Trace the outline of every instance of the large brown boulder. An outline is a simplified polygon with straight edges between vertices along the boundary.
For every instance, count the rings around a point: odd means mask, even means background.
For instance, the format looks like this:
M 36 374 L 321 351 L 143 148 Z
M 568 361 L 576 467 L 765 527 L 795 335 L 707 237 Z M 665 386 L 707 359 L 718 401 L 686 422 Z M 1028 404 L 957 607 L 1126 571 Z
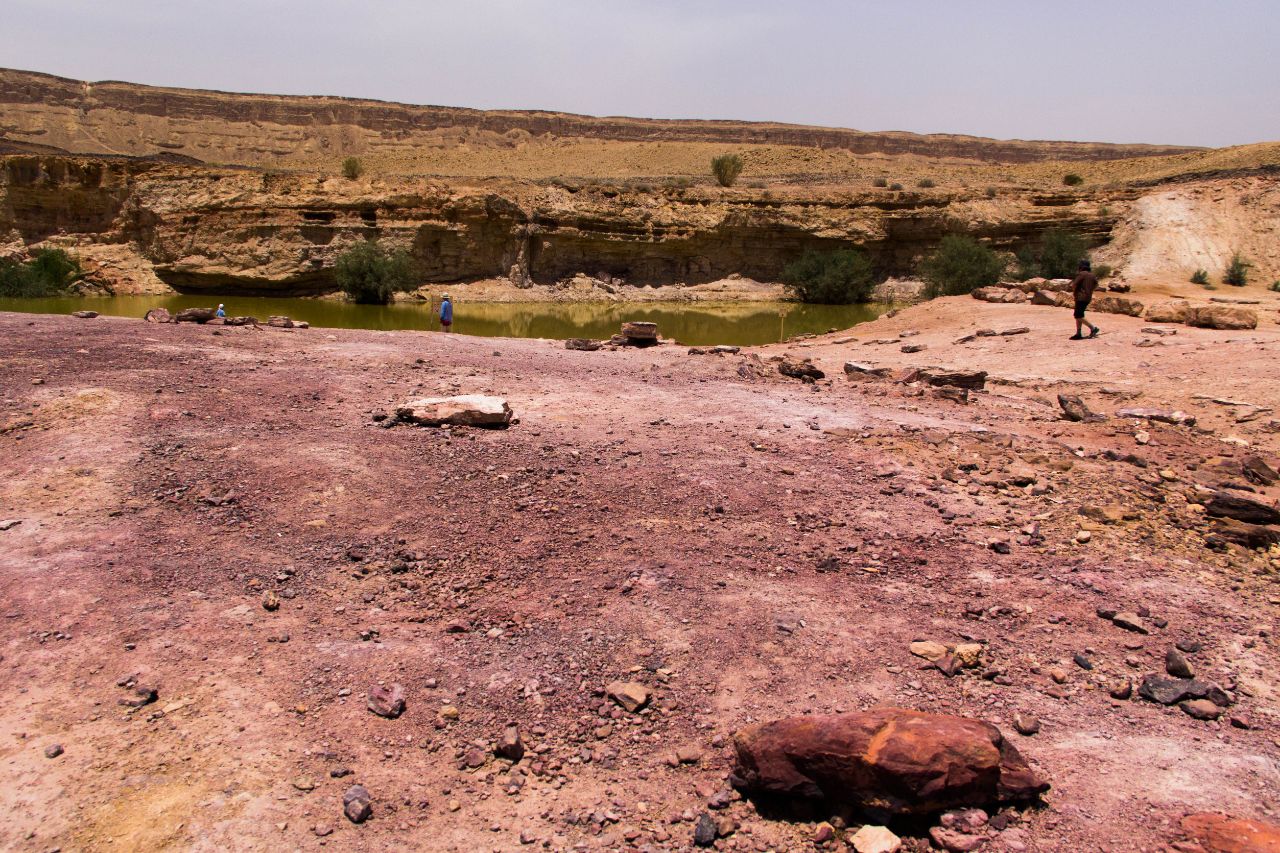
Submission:
M 1250 309 L 1220 305 L 1209 305 L 1189 309 L 1186 321 L 1187 325 L 1198 327 L 1225 330 L 1251 330 L 1257 327 L 1258 320 L 1257 313 Z
M 1190 309 L 1190 303 L 1185 300 L 1167 300 L 1153 305 L 1148 308 L 1145 317 L 1149 322 L 1164 323 L 1185 323 Z
M 973 719 L 893 708 L 879 708 L 863 712 L 798 716 L 749 727 L 735 735 L 737 759 L 731 780 L 746 795 L 787 802 L 821 802 L 834 807 L 850 807 L 890 814 L 922 814 L 959 806 L 979 806 L 1033 799 L 1049 788 L 994 725 Z
M 1199 813 L 1185 816 L 1181 823 L 1183 832 L 1200 845 L 1206 853 L 1280 853 L 1280 826 L 1256 820 L 1236 819 L 1219 814 Z
M 1272 505 L 1228 491 L 1217 491 L 1204 506 L 1206 514 L 1213 517 L 1224 517 L 1251 524 L 1266 525 L 1280 525 L 1280 509 Z
M 173 321 L 178 323 L 187 322 L 191 322 L 203 324 L 214 318 L 215 314 L 215 309 L 211 308 L 189 308 L 178 312 L 173 318 Z
M 973 298 L 983 301 L 998 303 L 1022 303 L 1027 302 L 1029 298 L 1027 293 L 1020 289 L 1009 287 L 988 286 L 978 288 L 972 291 Z
M 1103 296 L 1093 300 L 1091 307 L 1095 311 L 1104 313 L 1119 314 L 1135 317 L 1141 316 L 1144 309 L 1143 303 L 1135 299 L 1113 296 Z

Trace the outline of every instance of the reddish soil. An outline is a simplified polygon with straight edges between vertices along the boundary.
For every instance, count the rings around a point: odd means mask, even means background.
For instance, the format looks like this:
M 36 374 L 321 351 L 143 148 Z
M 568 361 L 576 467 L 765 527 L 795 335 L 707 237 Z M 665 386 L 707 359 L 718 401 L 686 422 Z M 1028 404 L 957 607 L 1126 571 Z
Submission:
M 724 785 L 734 730 L 750 721 L 887 704 L 977 717 L 995 722 L 1053 785 L 1042 807 L 1025 811 L 989 842 L 988 850 L 1160 850 L 1177 838 L 1183 814 L 1207 810 L 1269 820 L 1279 807 L 1275 630 L 1280 552 L 1206 549 L 1201 485 L 1246 485 L 1232 466 L 1258 452 L 1275 465 L 1276 417 L 1194 395 L 1280 405 L 1280 334 L 1271 318 L 1256 332 L 1179 331 L 1139 350 L 1143 321 L 1104 316 L 1101 340 L 1069 345 L 1066 311 L 942 299 L 856 330 L 775 350 L 813 356 L 829 377 L 812 386 L 776 373 L 768 351 L 693 357 L 680 347 L 574 353 L 551 341 L 481 339 L 430 333 L 148 326 L 135 319 L 0 316 L 0 518 L 21 520 L 0 537 L 2 846 L 5 850 L 530 849 L 675 849 L 690 848 L 695 818 Z M 1199 722 L 1177 709 L 1108 697 L 1111 682 L 1162 671 L 1166 652 L 1179 639 L 1203 644 L 1187 657 L 1200 676 L 1229 688 L 1237 702 L 1219 722 Z M 414 395 L 488 392 L 507 398 L 520 421 L 506 431 L 380 427 L 371 417 Z M 875 360 L 884 366 L 982 366 L 996 379 L 964 406 L 909 384 L 845 381 L 842 362 Z M 715 843 L 724 850 L 813 850 L 814 824 L 769 821 L 738 800 L 724 810 L 738 829 Z M 1054 397 L 1065 390 L 1105 413 L 1125 405 L 1180 407 L 1200 417 L 1198 427 L 1060 421 Z M 985 643 L 984 666 L 948 678 L 907 651 L 913 639 L 969 640 Z M 514 721 L 530 750 L 514 772 L 493 758 L 469 770 L 467 750 L 487 747 Z M 628 715 L 602 695 L 614 679 L 641 681 L 656 694 L 648 709 Z M 370 686 L 403 684 L 409 709 L 392 721 L 365 709 Z M 372 793 L 374 818 L 358 826 L 342 817 L 342 792 L 358 781 Z M 1125 632 L 1094 612 L 1148 608 L 1149 637 Z M 121 705 L 127 676 L 159 689 L 158 701 L 135 710 Z M 954 344 L 970 328 L 1022 326 L 1031 334 Z M 1083 505 L 1120 506 L 1132 519 L 1098 523 L 1078 514 Z M 1014 713 L 1039 716 L 1040 734 L 1014 734 Z M 699 763 L 669 766 L 679 747 L 701 750 Z M 1106 449 L 1140 455 L 1148 468 L 1106 458 Z M 1256 499 L 1273 503 L 1278 490 L 1250 485 Z M 898 351 L 908 341 L 930 345 L 916 356 Z M 268 590 L 282 598 L 274 613 L 261 605 Z

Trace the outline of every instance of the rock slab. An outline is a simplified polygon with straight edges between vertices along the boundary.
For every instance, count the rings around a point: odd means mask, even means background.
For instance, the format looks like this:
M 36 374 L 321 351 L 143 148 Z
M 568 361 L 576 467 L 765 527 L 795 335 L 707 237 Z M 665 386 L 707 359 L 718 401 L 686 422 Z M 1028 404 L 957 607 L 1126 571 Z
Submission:
M 507 427 L 512 420 L 512 410 L 505 400 L 497 397 L 480 395 L 463 395 L 443 398 L 422 398 L 408 401 L 397 407 L 396 413 L 398 420 L 429 426 L 453 425 L 485 427 Z
M 797 716 L 748 727 L 735 735 L 736 761 L 730 781 L 747 795 L 796 801 L 819 801 L 835 807 L 845 805 L 892 814 L 922 814 L 958 806 L 976 806 L 1033 799 L 1050 788 L 994 725 L 973 719 L 894 708 L 879 708 L 863 712 Z

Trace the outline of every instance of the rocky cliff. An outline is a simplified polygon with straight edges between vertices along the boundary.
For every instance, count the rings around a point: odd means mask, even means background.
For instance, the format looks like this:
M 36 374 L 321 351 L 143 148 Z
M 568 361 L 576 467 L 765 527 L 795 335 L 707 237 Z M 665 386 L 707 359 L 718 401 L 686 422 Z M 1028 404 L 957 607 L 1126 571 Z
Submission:
M 120 82 L 82 82 L 34 72 L 0 69 L 0 135 L 13 143 L 40 144 L 78 153 L 144 156 L 173 151 L 208 162 L 280 166 L 327 157 L 461 144 L 511 148 L 530 140 L 575 139 L 792 146 L 842 150 L 858 154 L 907 155 L 1012 164 L 1049 160 L 1093 161 L 1194 151 L 1187 147 L 987 139 L 956 135 L 877 132 L 768 123 L 598 117 L 539 111 L 487 111 L 342 98 L 241 94 L 147 86 Z
M 98 243 L 130 247 L 168 286 L 185 291 L 312 293 L 333 290 L 332 265 L 343 248 L 365 238 L 408 249 L 417 258 L 425 282 L 453 282 L 508 277 L 519 286 L 550 283 L 583 272 L 638 285 L 708 282 L 736 273 L 762 280 L 776 280 L 783 266 L 807 248 L 863 245 L 884 274 L 907 273 L 946 233 L 963 230 L 1004 249 L 1013 249 L 1054 225 L 1080 231 L 1096 244 L 1106 241 L 1127 192 L 1113 189 L 1103 198 L 1090 191 L 1030 191 L 994 199 L 969 190 L 816 192 L 797 187 L 775 190 L 544 185 L 530 182 L 451 182 L 423 179 L 349 181 L 334 177 L 55 156 L 11 156 L 0 159 L 0 230 L 15 245 L 55 238 L 80 244 L 87 253 Z

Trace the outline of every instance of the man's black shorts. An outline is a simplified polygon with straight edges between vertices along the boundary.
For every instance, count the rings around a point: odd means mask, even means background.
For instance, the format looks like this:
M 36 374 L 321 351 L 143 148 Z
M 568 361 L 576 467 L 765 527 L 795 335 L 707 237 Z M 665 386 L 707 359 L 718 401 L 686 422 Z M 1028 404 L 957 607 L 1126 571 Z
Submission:
M 1075 301 L 1074 316 L 1077 319 L 1083 319 L 1085 315 L 1085 312 L 1091 300 L 1087 300 L 1083 301 Z

